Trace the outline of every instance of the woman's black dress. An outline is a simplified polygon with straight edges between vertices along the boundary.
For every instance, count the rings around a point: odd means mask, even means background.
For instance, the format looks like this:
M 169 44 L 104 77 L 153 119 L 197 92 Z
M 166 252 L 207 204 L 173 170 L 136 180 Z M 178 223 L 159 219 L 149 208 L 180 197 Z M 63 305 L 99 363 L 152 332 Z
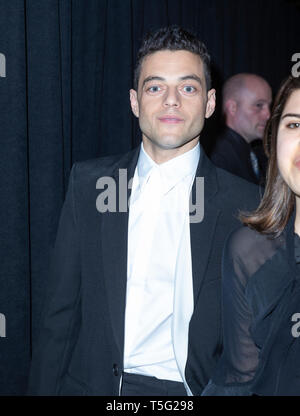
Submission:
M 295 214 L 293 214 L 281 236 L 272 239 L 247 227 L 240 228 L 232 233 L 227 240 L 223 256 L 223 280 L 222 284 L 223 296 L 223 352 L 212 378 L 201 395 L 213 396 L 258 395 L 300 395 L 300 237 L 294 233 Z

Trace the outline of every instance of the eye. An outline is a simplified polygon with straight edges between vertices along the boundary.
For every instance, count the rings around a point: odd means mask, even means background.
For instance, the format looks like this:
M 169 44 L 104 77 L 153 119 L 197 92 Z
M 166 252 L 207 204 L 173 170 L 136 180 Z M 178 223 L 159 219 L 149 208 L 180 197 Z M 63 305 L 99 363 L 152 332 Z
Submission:
M 257 102 L 256 107 L 260 109 L 263 108 L 263 104 L 262 103 L 258 103 Z
M 154 85 L 152 86 L 147 89 L 147 91 L 151 93 L 155 93 L 161 91 L 161 87 L 157 85 Z
M 296 122 L 292 123 L 290 123 L 286 126 L 291 129 L 299 128 L 300 126 L 300 122 Z
M 183 91 L 187 93 L 192 93 L 196 91 L 196 88 L 195 87 L 190 85 L 187 85 L 183 87 Z

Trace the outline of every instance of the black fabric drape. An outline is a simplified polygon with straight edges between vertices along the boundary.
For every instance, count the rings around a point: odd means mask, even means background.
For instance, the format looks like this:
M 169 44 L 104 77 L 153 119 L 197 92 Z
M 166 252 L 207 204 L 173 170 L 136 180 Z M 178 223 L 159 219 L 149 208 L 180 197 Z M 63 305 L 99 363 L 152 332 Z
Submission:
M 207 45 L 213 59 L 214 86 L 220 87 L 224 79 L 237 72 L 248 71 L 264 75 L 275 91 L 283 77 L 290 73 L 292 65 L 291 56 L 299 50 L 299 10 L 292 2 L 276 0 L 254 0 L 250 2 L 230 0 L 0 0 L 0 53 L 6 57 L 6 77 L 0 77 L 0 137 L 1 141 L 0 170 L 1 219 L 0 224 L 0 312 L 6 321 L 6 334 L 0 334 L 0 395 L 22 395 L 26 388 L 31 349 L 36 339 L 43 298 L 47 282 L 47 273 L 51 248 L 54 242 L 59 215 L 64 198 L 71 166 L 76 161 L 128 151 L 140 142 L 137 122 L 131 114 L 129 103 L 129 90 L 132 86 L 134 63 L 141 38 L 146 32 L 164 25 L 177 23 L 196 32 Z M 204 142 L 208 147 L 218 120 L 215 114 L 208 122 L 203 135 Z

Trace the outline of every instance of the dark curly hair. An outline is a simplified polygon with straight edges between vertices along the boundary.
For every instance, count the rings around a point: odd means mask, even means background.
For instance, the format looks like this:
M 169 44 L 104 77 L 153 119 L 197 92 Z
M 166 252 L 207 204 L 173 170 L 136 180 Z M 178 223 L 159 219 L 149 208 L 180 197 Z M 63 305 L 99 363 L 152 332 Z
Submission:
M 207 92 L 211 87 L 210 60 L 210 56 L 204 43 L 202 42 L 193 34 L 176 25 L 166 27 L 162 28 L 154 32 L 147 34 L 143 41 L 138 53 L 136 66 L 134 74 L 134 89 L 137 90 L 143 59 L 147 56 L 153 53 L 164 50 L 176 51 L 183 50 L 199 55 L 203 63 Z

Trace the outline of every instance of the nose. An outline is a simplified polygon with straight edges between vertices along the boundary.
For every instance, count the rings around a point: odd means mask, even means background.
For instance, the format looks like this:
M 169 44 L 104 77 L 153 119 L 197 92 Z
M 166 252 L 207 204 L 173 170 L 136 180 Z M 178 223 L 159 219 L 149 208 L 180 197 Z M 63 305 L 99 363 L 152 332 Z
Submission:
M 180 105 L 180 97 L 178 92 L 176 88 L 168 88 L 164 98 L 164 103 L 163 103 L 165 107 L 179 107 Z

